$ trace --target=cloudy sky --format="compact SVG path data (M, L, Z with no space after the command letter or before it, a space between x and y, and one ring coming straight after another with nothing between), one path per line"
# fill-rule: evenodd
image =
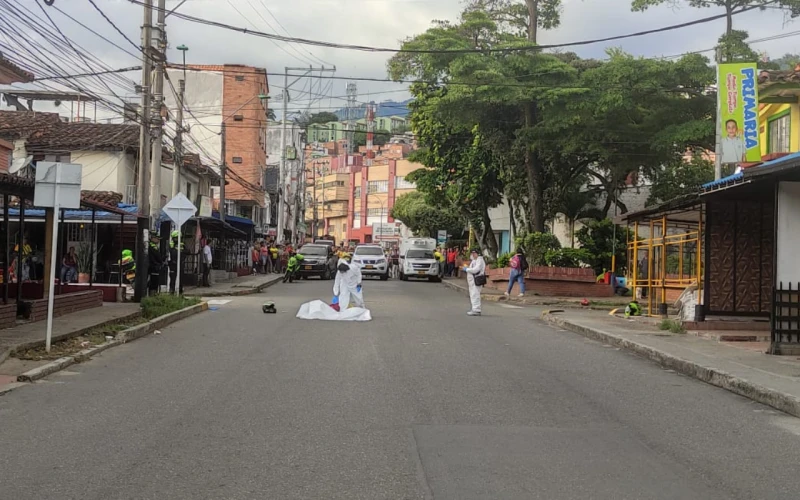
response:
M434 18L456 20L463 5L461 0L189 0L179 8L179 12L228 24L299 37L341 43L396 47L403 38L424 32ZM187 62L198 64L242 63L267 68L270 73L282 73L285 67L319 65L321 60L336 68L336 76L384 78L387 55L287 44L198 24L172 17L168 20L169 60L180 62L180 53L174 48L183 43L189 47ZM630 0L564 0L561 28L541 33L540 43L552 44L610 36L672 25L720 13L717 9L674 8L666 5L641 13L630 12ZM697 26L609 43L588 45L575 49L583 57L602 57L606 48L614 45L638 56L655 57L711 48L724 28L724 19ZM787 52L800 52L799 27L777 10L744 12L735 18L735 28L748 30L752 40L787 33L786 38L754 44L755 48L777 58ZM54 20L68 36L115 68L138 64L133 57L95 36L57 11L48 8ZM97 13L88 0L54 0L56 6L123 47L132 47ZM94 0L128 37L138 43L143 8L124 0ZM359 101L407 98L401 84L359 81ZM346 80L327 81L310 88L306 81L299 81L293 89L297 106L308 104L309 93L299 94L303 90L335 97L344 96ZM327 98L313 102L313 109L321 110L340 107L344 100ZM279 94L283 83L282 75L269 77L274 96ZM28 5L41 15L33 0L7 0L12 3ZM125 75L138 82L141 76L134 71ZM180 0L167 0L168 9L177 6ZM77 74L82 68L73 67Z

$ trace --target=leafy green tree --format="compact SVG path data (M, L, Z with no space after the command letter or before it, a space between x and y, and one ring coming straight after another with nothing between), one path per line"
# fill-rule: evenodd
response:
M308 121L308 124L323 124L331 122L338 122L339 120L338 116L335 113L323 111L315 114L311 114Z
M418 192L411 192L399 196L392 207L391 216L401 221L416 234L427 237L435 236L438 230L445 229L448 233L460 236L463 232L466 223L459 215L458 210L451 206L450 210L434 206L426 202L424 193Z
M688 161L678 157L673 161L651 171L650 178L652 183L650 193L647 201L648 205L664 202L680 196L692 193L696 193L703 184L714 180L714 167L713 162L706 159L697 153Z
M597 274L612 268L612 255L616 255L616 264L617 270L622 269L626 265L627 245L628 239L634 237L629 229L617 226L609 219L587 221L583 227L577 231L576 235L581 249L587 250L592 259L588 262Z

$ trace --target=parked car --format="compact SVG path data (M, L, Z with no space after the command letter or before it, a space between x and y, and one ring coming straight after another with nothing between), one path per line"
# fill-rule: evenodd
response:
M389 277L389 268L388 261L381 246L374 244L363 244L356 247L352 257L353 262L361 266L361 271L363 276L376 276L385 282Z
M315 276L325 280L330 280L335 276L337 259L326 245L312 244L307 244L299 249L299 253L303 255L304 259L297 274L302 278L306 279L310 276Z

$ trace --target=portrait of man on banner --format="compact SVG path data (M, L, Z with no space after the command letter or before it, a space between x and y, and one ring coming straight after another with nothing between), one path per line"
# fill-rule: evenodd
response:
M721 136L720 146L721 164L737 164L747 162L759 162L761 158L761 150L759 142L758 116L757 75L756 63L729 63L719 64L718 69L719 73L718 78L719 85L718 94L719 124Z

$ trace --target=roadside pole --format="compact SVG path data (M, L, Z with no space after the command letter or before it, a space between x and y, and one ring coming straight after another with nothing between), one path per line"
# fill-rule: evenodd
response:
M220 190L220 203L219 207L220 221L225 222L225 217L226 181L226 126L223 119L221 126L221 158L220 173L221 177Z
M149 241L149 233L150 161L150 129L151 69L150 44L151 46L152 0L143 0L144 6L144 15L142 29L142 53L141 122L139 156L139 168L137 182L137 203L138 207L137 230L135 256L136 274L134 286L134 301L140 301L147 293L147 282L149 275L149 262L147 249Z

